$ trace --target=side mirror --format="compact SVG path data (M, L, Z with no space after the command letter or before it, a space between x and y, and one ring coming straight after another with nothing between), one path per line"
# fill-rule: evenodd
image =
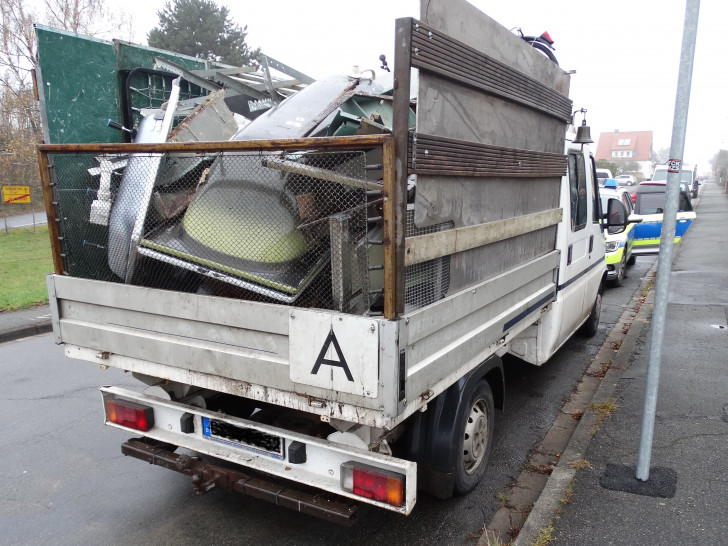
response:
M603 228L606 228L609 234L618 234L624 231L629 222L628 217L628 212L626 208L618 199L610 198L608 201L607 213L605 216L603 224Z

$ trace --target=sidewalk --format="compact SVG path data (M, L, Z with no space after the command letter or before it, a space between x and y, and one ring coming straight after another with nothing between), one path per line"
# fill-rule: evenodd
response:
M591 410L584 415L514 544L524 546L551 537L551 545L597 545L728 544L728 363L728 250L724 244L728 235L728 197L714 181L702 184L696 220L677 249L672 269L649 479L645 483L635 478L641 432L646 372L649 358L653 291L648 297L595 396ZM615 409L598 424L600 409Z
M0 343L2 343L38 334L46 333L52 331L50 312L50 306L46 305L31 309L12 312L10 313L0 313Z

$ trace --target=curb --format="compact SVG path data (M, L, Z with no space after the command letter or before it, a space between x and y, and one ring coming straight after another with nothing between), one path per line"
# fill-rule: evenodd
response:
M52 331L52 325L50 319L35 323L13 327L0 332L0 343L18 340L19 339L36 335L48 333Z
M592 438L592 430L597 424L598 414L592 410L584 413L556 466L513 543L514 546L530 546L542 530L550 524L562 506L562 501L578 470L570 464L584 460L586 451ZM592 398L590 403L601 403L607 400L614 392L622 375L630 366L636 343L645 327L649 325L654 302L654 291L650 289L620 346L613 358L612 363ZM640 293L644 291L649 282L653 280L657 269L657 260L645 277L633 298L638 298ZM611 334L605 341L603 347L612 344Z
M524 505L520 510L506 507L500 509L479 540L479 546L507 543L502 524L506 522L519 528L517 537L511 542L514 546L530 546L546 526L550 524L561 508L563 499L578 470L569 464L582 460L592 438L591 432L598 418L597 412L585 410L592 403L600 403L608 399L616 388L622 373L629 368L636 343L645 327L649 325L654 301L654 291L650 290L643 303L638 300L650 282L654 280L657 269L656 260L634 294L630 303L607 337L585 373L579 388L582 392L576 392L571 400L567 401L546 437L550 435L571 435L560 444L565 446L560 456L551 454L541 444L527 464L539 463L550 472L548 476L538 475L542 480L542 485L534 484L539 491L532 507L525 508L526 502L515 502ZM604 361L612 361L602 380L595 377ZM578 422L574 421L573 413L581 408L585 411ZM525 470L517 481L524 479L534 482L534 478ZM621 343L615 351L614 343ZM639 309L634 316L634 310L639 304ZM625 335L624 330L628 325L629 329Z
M585 459L585 454L592 438L592 429L598 426L598 414L594 411L588 411L583 414L539 496L531 508L516 537L512 542L513 546L532 546L541 532L549 526L562 508L563 502L574 479L580 462ZM650 288L619 347L611 360L612 364L597 388L587 405L604 403L614 392L622 375L631 365L636 343L645 328L649 326L654 305L655 291ZM656 276L659 261L657 259L648 272L630 302L630 307ZM596 363L605 351L616 339L613 333L620 324L625 324L624 313L608 336L592 364ZM486 531L478 545L499 543L489 541L494 536ZM693 202L694 209L698 211L701 201L701 193ZM676 246L673 261L683 247ZM561 413L567 413L568 401ZM590 375L591 365L584 376ZM484 544L483 539L489 540Z

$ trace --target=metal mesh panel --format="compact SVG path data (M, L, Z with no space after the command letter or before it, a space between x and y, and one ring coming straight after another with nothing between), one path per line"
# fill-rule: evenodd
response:
M144 117L143 110L160 109L164 103L169 100L172 87L172 81L177 78L176 74L161 75L163 72L139 67L130 72L125 79L123 89L123 104L128 110L128 114L135 117L135 119L126 119L125 122L135 126L139 124ZM208 92L204 89L181 78L180 85L179 100L183 101L206 96ZM180 122L179 117L174 122Z
M381 246L370 242L381 228L381 192L368 190L360 184L368 178L365 152L299 152L292 153L136 154L130 156L55 154L51 157L65 272L74 276L160 288L336 310L358 314L375 312L381 303Z
M423 262L405 268L405 313L426 306L445 297L448 291L450 283L450 255ZM417 228L414 223L414 206L409 206L407 212L406 237L410 237L448 230L454 227L454 222L446 222L422 228Z

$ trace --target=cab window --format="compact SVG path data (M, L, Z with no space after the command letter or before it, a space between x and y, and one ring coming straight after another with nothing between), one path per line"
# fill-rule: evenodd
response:
M590 161L592 172L593 187L592 190L592 223L601 224L601 219L603 215L603 212L601 208L601 203L599 197L599 182L596 176L596 168L594 158L590 155Z
M584 156L579 154L568 154L568 161L569 181L570 191L571 223L572 231L578 231L582 229L586 226L587 218L587 199L586 176Z

